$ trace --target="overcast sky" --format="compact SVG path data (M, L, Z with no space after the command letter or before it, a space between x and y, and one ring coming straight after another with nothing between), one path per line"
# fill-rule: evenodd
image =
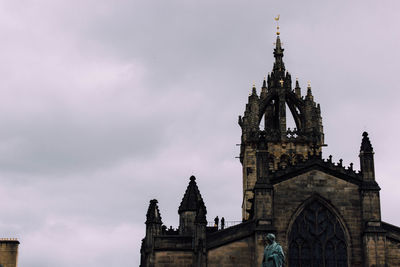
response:
M19 267L87 267L138 266L140 257L140 242L145 233L145 215L150 199L158 198L163 222L167 225L179 226L177 210L191 175L195 175L207 208L209 222L218 214L230 221L241 220L241 164L235 157L239 155L240 130L236 118L242 114L253 82L259 88L265 75L272 69L275 34L274 16L281 14L281 37L285 51L284 61L293 78L298 77L303 93L310 80L315 99L321 106L326 142L324 158L331 154L336 162L342 157L346 166L352 161L359 168L358 156L362 131L368 130L375 152L376 176L381 189L382 216L384 221L400 226L398 209L400 181L399 153L400 77L400 5L398 1L264 1L124 0L0 0L0 237L17 237L20 241Z

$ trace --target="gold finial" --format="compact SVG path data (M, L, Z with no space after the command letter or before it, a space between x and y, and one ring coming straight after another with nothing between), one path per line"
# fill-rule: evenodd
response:
M255 86L255 82L253 82L253 88L257 87Z
M280 16L278 13L278 16L274 18L277 24L277 30L276 34L279 35L280 35L279 28L280 30L279 23Z
M298 81L298 77L296 77L296 81Z
M309 89L311 86L311 82L309 81L307 82Z

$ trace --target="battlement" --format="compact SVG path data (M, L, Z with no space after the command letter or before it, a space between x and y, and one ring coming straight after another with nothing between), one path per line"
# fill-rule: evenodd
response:
M18 243L18 244L20 243L17 238L0 238L0 243L9 242Z
M167 228L167 226L163 225L162 226L162 235L179 235L179 229L174 229L171 225L170 228Z
M18 253L18 248L20 243L17 238L0 238L0 266L11 267L16 267L17 265Z
M353 163L350 163L348 167L343 165L343 160L341 159L336 163L332 161L332 156L330 155L327 159L323 159L321 153L317 154L308 154L308 157L297 162L293 163L289 161L287 165L279 165L277 170L269 170L269 176L271 177L271 181L278 181L283 179L280 179L288 174L293 174L297 173L301 170L308 169L312 166L317 166L321 169L327 170L341 176L346 177L356 183L361 185L363 181L363 176L361 171L353 170Z

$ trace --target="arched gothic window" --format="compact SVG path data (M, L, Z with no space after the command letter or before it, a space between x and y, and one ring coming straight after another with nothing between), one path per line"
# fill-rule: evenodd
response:
M347 246L343 229L337 217L319 201L315 200L307 205L294 222L289 237L289 267L347 267Z

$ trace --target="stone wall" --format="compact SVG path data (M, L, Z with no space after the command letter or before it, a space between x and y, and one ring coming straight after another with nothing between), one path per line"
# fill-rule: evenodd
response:
M252 262L254 261L254 237L248 237L214 249L208 250L208 267L246 267L253 266Z
M327 205L333 207L334 213L338 213L349 235L348 245L349 249L348 257L351 261L349 266L362 266L362 262L361 217L361 210L360 195L358 186L320 171L314 170L274 185L274 225L277 231L277 240L282 246L286 255L288 255L288 236L290 224L295 219L295 215L299 213L302 204L308 199L317 194L323 198L328 200Z
M400 241L395 240L390 238L387 238L386 241L386 257L387 265L390 267L400 266Z
M156 251L155 254L155 266L160 267L177 267L175 266L184 267L192 267L193 265L193 253L189 251Z
M18 249L19 241L15 240L0 240L0 264L1 264L5 267L17 267Z

